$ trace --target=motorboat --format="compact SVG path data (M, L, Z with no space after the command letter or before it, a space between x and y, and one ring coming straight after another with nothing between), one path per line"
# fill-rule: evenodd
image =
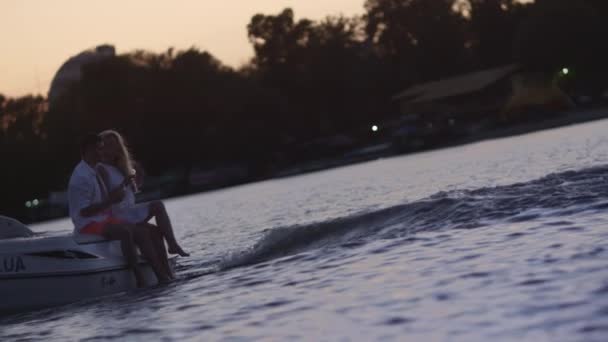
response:
M136 288L135 278L122 254L120 242L106 240L99 236L82 234L34 234L28 227L11 218L0 216L0 314L14 313L70 303L85 299L104 296L132 290ZM140 258L139 262L144 275L145 286L153 286L158 282L151 268L144 259Z

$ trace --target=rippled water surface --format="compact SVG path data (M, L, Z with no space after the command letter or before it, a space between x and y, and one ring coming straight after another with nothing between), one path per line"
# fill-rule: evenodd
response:
M194 255L179 261L178 281L164 287L0 319L0 340L36 339L51 340L168 340L193 341L227 339L320 340L492 340L608 341L608 120L593 123L437 151L387 159L295 177L269 181L167 201L167 205L183 245ZM35 226L36 231L70 230L69 222L64 220Z

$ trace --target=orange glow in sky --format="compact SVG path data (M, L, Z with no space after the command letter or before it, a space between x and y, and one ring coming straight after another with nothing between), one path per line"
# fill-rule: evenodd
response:
M180 50L194 46L211 53L225 64L237 67L247 62L253 55L253 50L247 39L246 27L254 13L277 14L286 7L293 8L297 18L321 19L328 15L342 14L348 16L364 14L363 0L142 0L0 0L0 93L10 96L19 96L32 93L46 95L51 80L58 68L70 57L101 44L115 45L118 54L138 49L162 53L170 47ZM527 3L533 0L519 0Z
M321 19L328 15L343 14L347 16L363 14L363 0L177 0L173 1L149 0L105 0L101 1L85 0L1 0L0 19L0 93L10 96L19 96L31 93L46 95L51 80L58 68L70 57L90 48L106 43L114 45L119 53L140 49L156 52L166 51L170 47L185 49L193 46L208 51L225 64L236 67L245 63L253 56L253 50L247 39L246 27L254 13L276 14L286 7L292 7L297 18Z

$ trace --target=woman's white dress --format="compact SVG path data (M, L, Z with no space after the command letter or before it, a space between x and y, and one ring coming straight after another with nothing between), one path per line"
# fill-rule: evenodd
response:
M115 204L111 206L112 216L130 223L135 224L141 223L150 218L150 212L149 203L135 203L135 194L131 186L125 186L125 195L121 202ZM97 167L102 167L107 171L108 179L104 180L110 183L105 185L107 190L111 191L115 189L123 183L125 177L119 169L111 165L103 163L99 163Z

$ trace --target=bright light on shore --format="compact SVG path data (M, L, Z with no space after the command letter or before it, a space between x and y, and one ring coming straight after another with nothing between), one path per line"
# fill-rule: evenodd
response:
M372 129L373 132L377 132L378 130L378 126L377 125L373 125L371 129Z
M569 69L567 68L562 68L562 70L561 70L563 75L568 75L569 73Z

